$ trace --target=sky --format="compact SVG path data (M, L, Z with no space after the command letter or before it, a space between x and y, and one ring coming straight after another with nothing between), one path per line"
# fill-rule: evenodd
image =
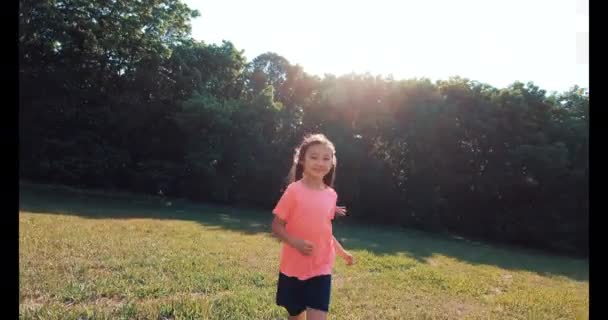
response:
M192 20L192 34L195 39L218 44L225 40L232 42L238 50L243 50L248 61L265 52L274 52L286 58L290 63L302 66L305 72L322 76L326 74L343 75L351 72L387 76L397 79L426 78L433 80L445 80L452 76L459 76L491 85L498 88L504 88L516 81L526 82L531 81L543 90L563 92L575 85L589 88L588 39L588 0L417 0L375 0L371 1L319 0L294 1L284 0L214 0L184 0L190 7L199 11L201 16Z

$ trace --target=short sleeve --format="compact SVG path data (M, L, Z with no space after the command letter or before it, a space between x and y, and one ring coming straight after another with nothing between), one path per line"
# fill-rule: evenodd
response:
M285 221L288 221L292 213L293 209L295 205L295 191L292 184L290 184L285 191L274 208L273 212L276 216Z

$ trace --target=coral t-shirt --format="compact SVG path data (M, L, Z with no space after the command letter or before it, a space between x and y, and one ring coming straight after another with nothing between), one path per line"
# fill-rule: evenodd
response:
M290 184L273 210L274 214L286 222L286 231L290 236L309 241L313 244L313 253L308 256L303 255L296 249L283 242L280 263L280 272L291 277L296 277L302 281L312 277L331 274L335 259L335 250L333 241L332 224L336 208L337 194L330 186L320 191L308 187L300 180Z

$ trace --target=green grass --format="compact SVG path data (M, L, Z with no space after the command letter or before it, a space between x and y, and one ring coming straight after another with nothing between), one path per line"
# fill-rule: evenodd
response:
M171 205L152 197L94 194L70 189L30 185L20 187L19 242L20 266L20 319L285 319L286 311L274 305L280 244L268 234L271 213L198 204L173 199ZM341 260L336 262L329 319L588 319L589 301L588 261L486 245L393 228L350 225L342 218L334 224L334 233L356 257L357 265L348 268Z

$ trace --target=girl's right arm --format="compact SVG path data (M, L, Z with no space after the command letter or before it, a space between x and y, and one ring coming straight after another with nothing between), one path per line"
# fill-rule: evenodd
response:
M282 241L296 249L304 255L311 255L313 248L313 246L310 242L290 236L287 232L285 227L286 223L285 221L276 216L275 216L272 223L272 233L276 236Z

